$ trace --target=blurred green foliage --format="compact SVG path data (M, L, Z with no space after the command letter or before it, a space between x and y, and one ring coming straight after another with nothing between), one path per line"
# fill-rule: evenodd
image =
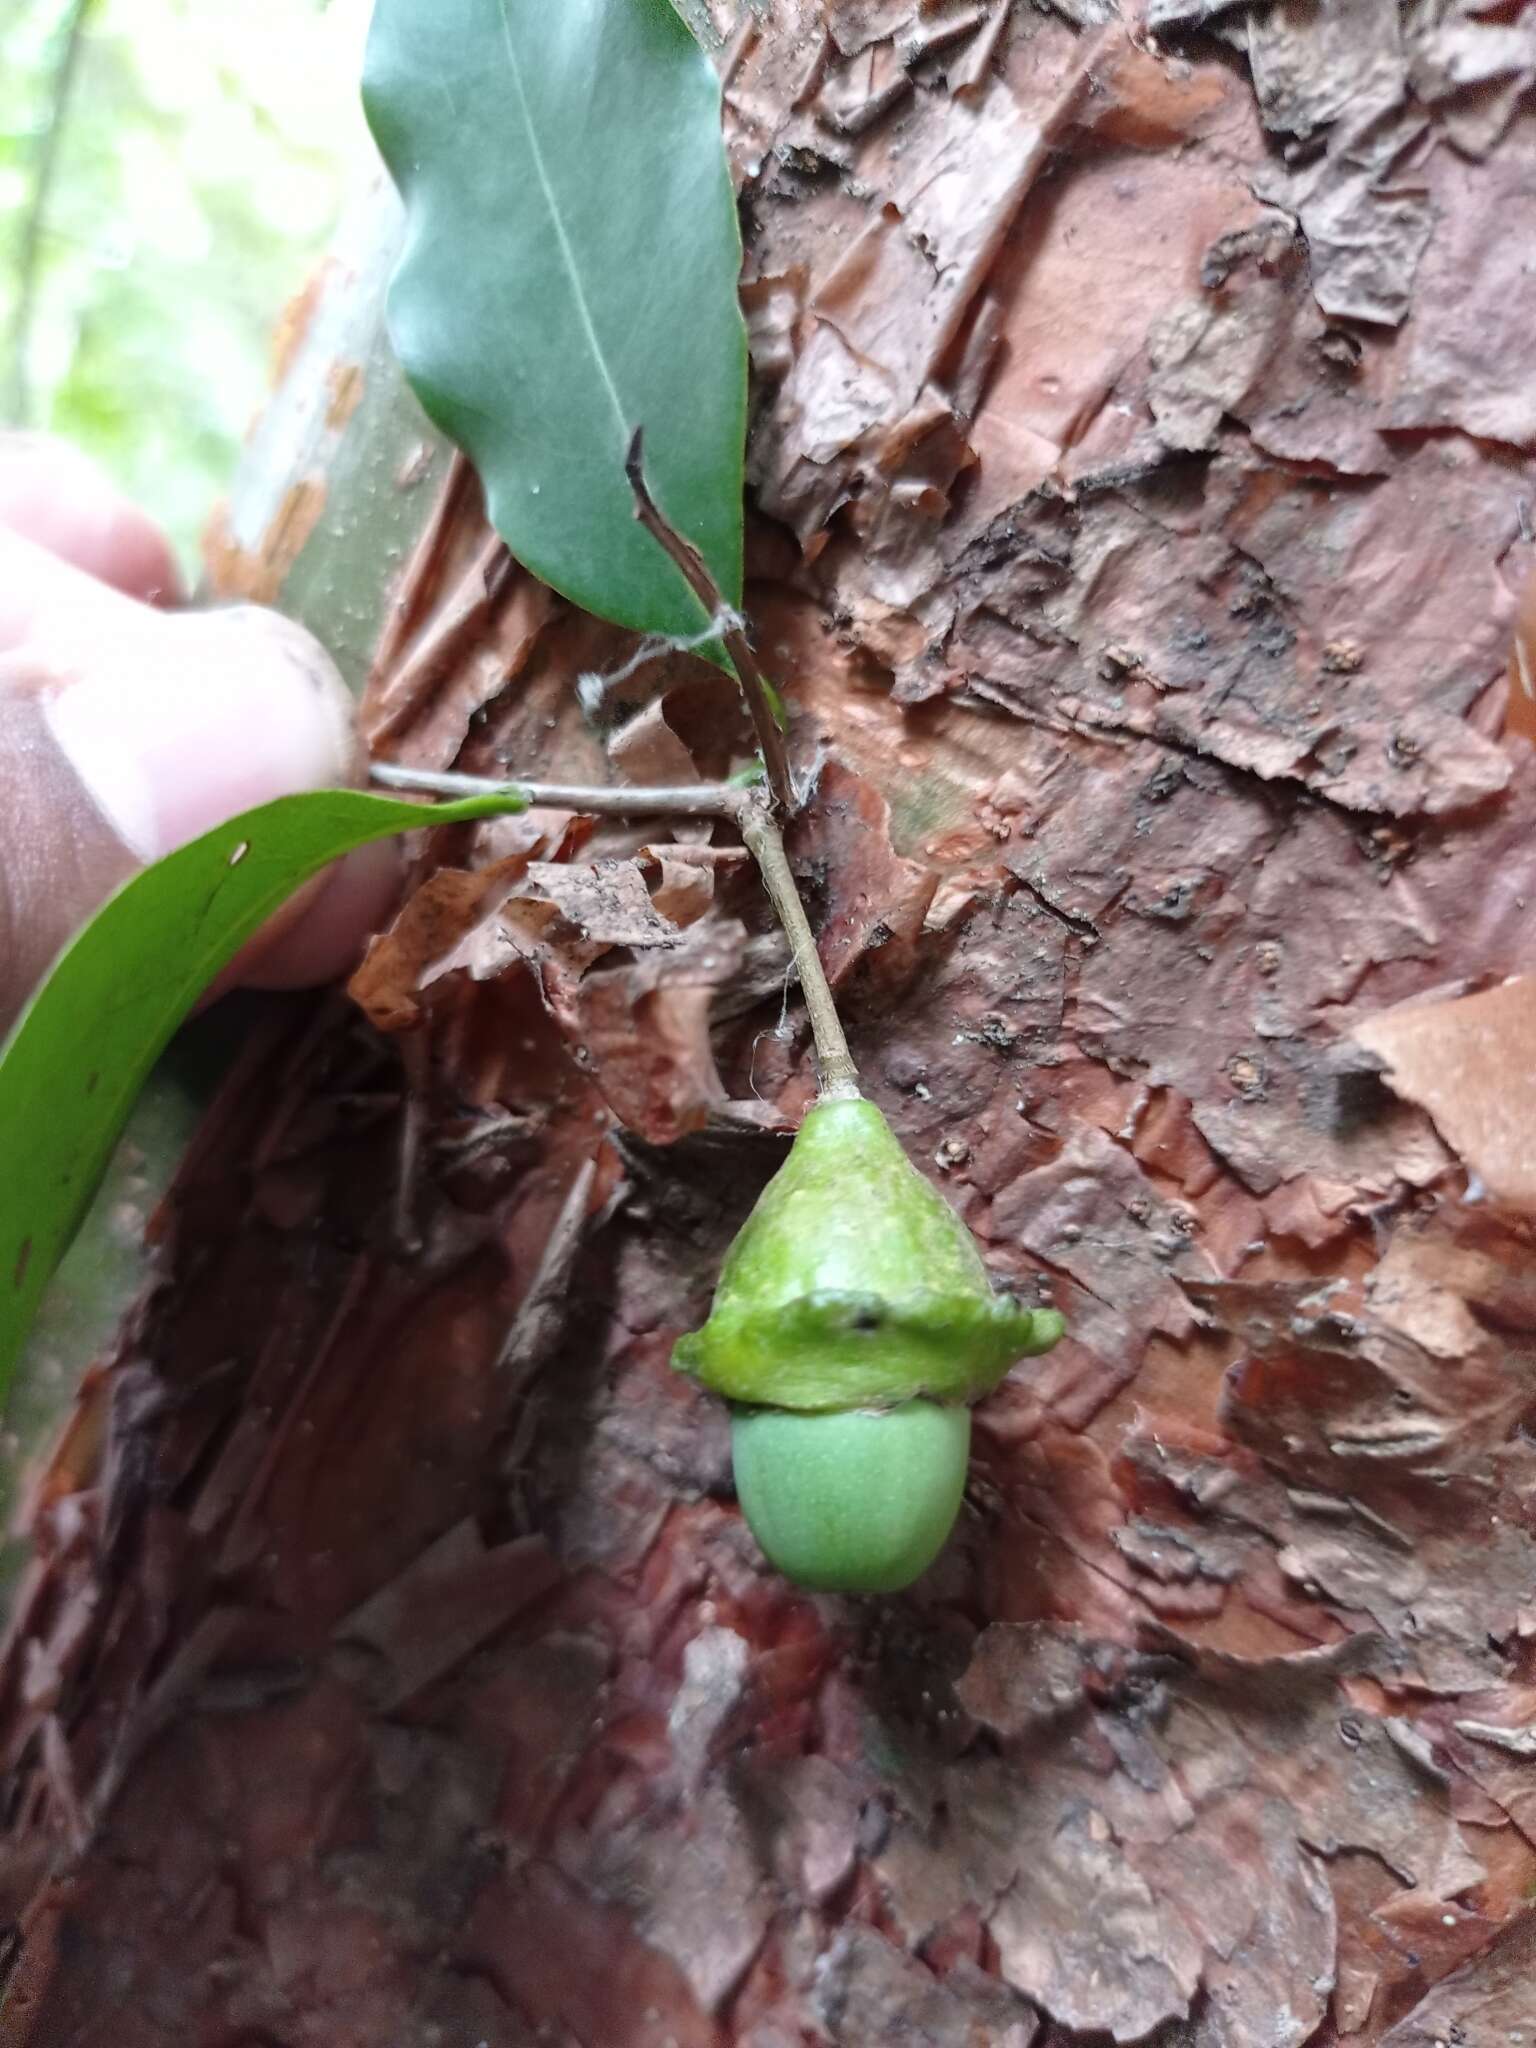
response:
M268 384L271 335L279 314L324 248L366 147L356 90L368 0L29 0L0 0L0 403L14 423L48 428L77 440L167 526L191 568L208 511L227 489L239 446ZM38 180L55 126L52 174L39 220ZM24 295L29 225L37 222L34 289ZM67 91L61 96L72 32L78 37Z

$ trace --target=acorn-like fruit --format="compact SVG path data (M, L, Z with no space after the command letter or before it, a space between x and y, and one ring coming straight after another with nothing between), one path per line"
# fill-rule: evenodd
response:
M993 1389L1017 1360L1049 1350L1064 1329L1059 1313L1024 1307L993 1289L971 1235L937 1191L910 1164L880 1111L866 1100L823 1100L807 1114L786 1162L761 1196L726 1256L708 1322L676 1345L673 1363L732 1404L733 1463L742 1510L766 1555L791 1581L819 1591L888 1592L907 1586L933 1561L953 1525L963 1492L970 1433L969 1405Z

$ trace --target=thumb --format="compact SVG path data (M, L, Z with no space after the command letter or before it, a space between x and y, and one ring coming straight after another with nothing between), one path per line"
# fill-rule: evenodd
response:
M0 588L29 592L27 631L0 659L0 1031L7 1027L56 954L105 897L138 868L240 811L283 794L358 780L362 765L345 686L319 644L294 623L257 608L167 615L137 604L14 534L0 532ZM320 879L242 958L239 978L272 985L324 979L345 969L392 892L393 854L367 848Z

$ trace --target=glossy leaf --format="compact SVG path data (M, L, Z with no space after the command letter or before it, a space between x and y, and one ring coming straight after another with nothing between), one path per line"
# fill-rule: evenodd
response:
M44 1288L92 1196L139 1089L174 1031L221 970L301 884L353 847L417 827L450 823L522 808L515 798L497 796L424 806L362 792L331 790L281 798L223 824L130 879L69 945L0 1050L0 1129L5 1135L4 1173L0 1175L0 1399Z
M407 206L407 238L390 299L390 333L425 410L476 462L493 523L521 562L585 609L635 629L681 637L700 633L706 613L662 550L635 522L623 464L632 429L645 428L647 480L666 518L696 545L728 600L740 602L746 350L736 288L742 250L720 128L720 90L713 69L669 0L377 0L365 63L364 100L372 128Z

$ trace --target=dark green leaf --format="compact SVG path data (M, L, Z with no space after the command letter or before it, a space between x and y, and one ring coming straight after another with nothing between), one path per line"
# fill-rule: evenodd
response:
M648 484L669 521L695 544L730 603L740 602L746 356L736 287L742 251L720 129L720 92L713 69L668 0L377 0L365 66L364 102L379 145L407 204L408 237L390 300L391 335L425 409L475 460L493 522L520 562L587 610L638 630L682 637L700 632L705 612L656 543L636 525L623 462L632 429L645 428Z
M172 1034L216 976L301 883L356 846L413 828L461 821L522 808L513 796L494 796L441 805L419 805L355 791L324 791L281 798L220 826L132 878L67 948L0 1050L0 1132L4 1133L5 1171L0 1176L0 1400L44 1288L88 1203L143 1081Z

